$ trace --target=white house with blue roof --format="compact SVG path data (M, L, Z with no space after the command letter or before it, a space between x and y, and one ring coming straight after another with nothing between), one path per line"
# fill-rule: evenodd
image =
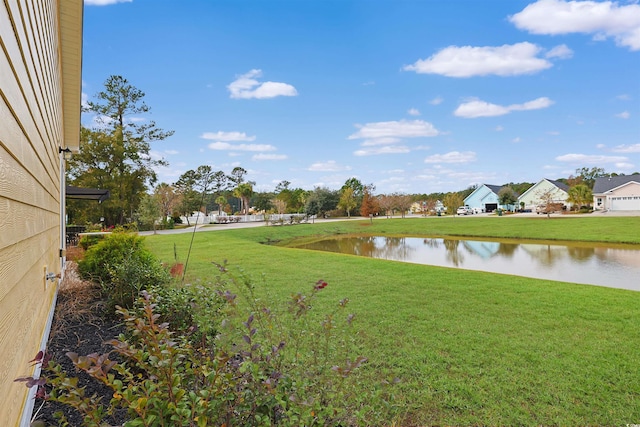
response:
M503 186L497 185L482 184L477 188L468 196L464 200L464 204L472 209L477 208L481 209L484 212L492 212L499 207L503 209L508 209L508 206L500 206L498 193Z

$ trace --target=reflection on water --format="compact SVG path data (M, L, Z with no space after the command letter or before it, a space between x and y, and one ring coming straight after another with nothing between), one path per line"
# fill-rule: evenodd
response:
M350 237L330 239L298 246L300 248L335 252L391 260L515 275L560 281L589 284L635 290L640 290L640 249L637 245L621 248L593 246L568 242L564 244L543 244L532 242L521 243L490 241L463 240L444 238L370 237Z

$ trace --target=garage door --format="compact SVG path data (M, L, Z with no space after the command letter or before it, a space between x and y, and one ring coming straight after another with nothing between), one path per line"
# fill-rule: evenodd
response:
M610 210L615 210L619 211L628 210L640 210L640 196L628 196L624 197L610 197Z
M498 204L496 203L488 203L486 204L485 205L485 212L492 212L498 208Z

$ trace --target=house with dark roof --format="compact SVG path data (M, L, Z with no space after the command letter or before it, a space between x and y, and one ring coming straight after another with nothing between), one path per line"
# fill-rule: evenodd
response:
M593 203L594 209L604 211L640 211L640 175L621 175L623 176L602 177L596 178L593 190Z
M570 209L571 205L567 200L569 196L568 193L569 188L565 183L544 178L532 186L518 198L518 202L521 206L524 202L524 211L528 210L535 211L537 206L548 202L557 203L561 203Z

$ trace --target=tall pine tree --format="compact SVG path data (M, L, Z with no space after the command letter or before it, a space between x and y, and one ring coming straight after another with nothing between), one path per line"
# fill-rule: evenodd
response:
M104 217L106 225L123 224L131 220L141 201L143 194L158 181L154 167L167 165L165 161L151 158L151 143L163 140L172 135L174 131L165 131L157 127L154 121L146 120L145 115L151 110L144 102L145 93L131 85L124 77L113 75L106 80L104 90L95 95L95 101L90 102L83 112L95 114L91 127L83 126L81 130L80 152L69 163L69 184L83 187L95 187L109 190L111 194L110 198L101 204L98 212L94 204L91 208L94 214L84 214L84 220L97 221L97 216Z

